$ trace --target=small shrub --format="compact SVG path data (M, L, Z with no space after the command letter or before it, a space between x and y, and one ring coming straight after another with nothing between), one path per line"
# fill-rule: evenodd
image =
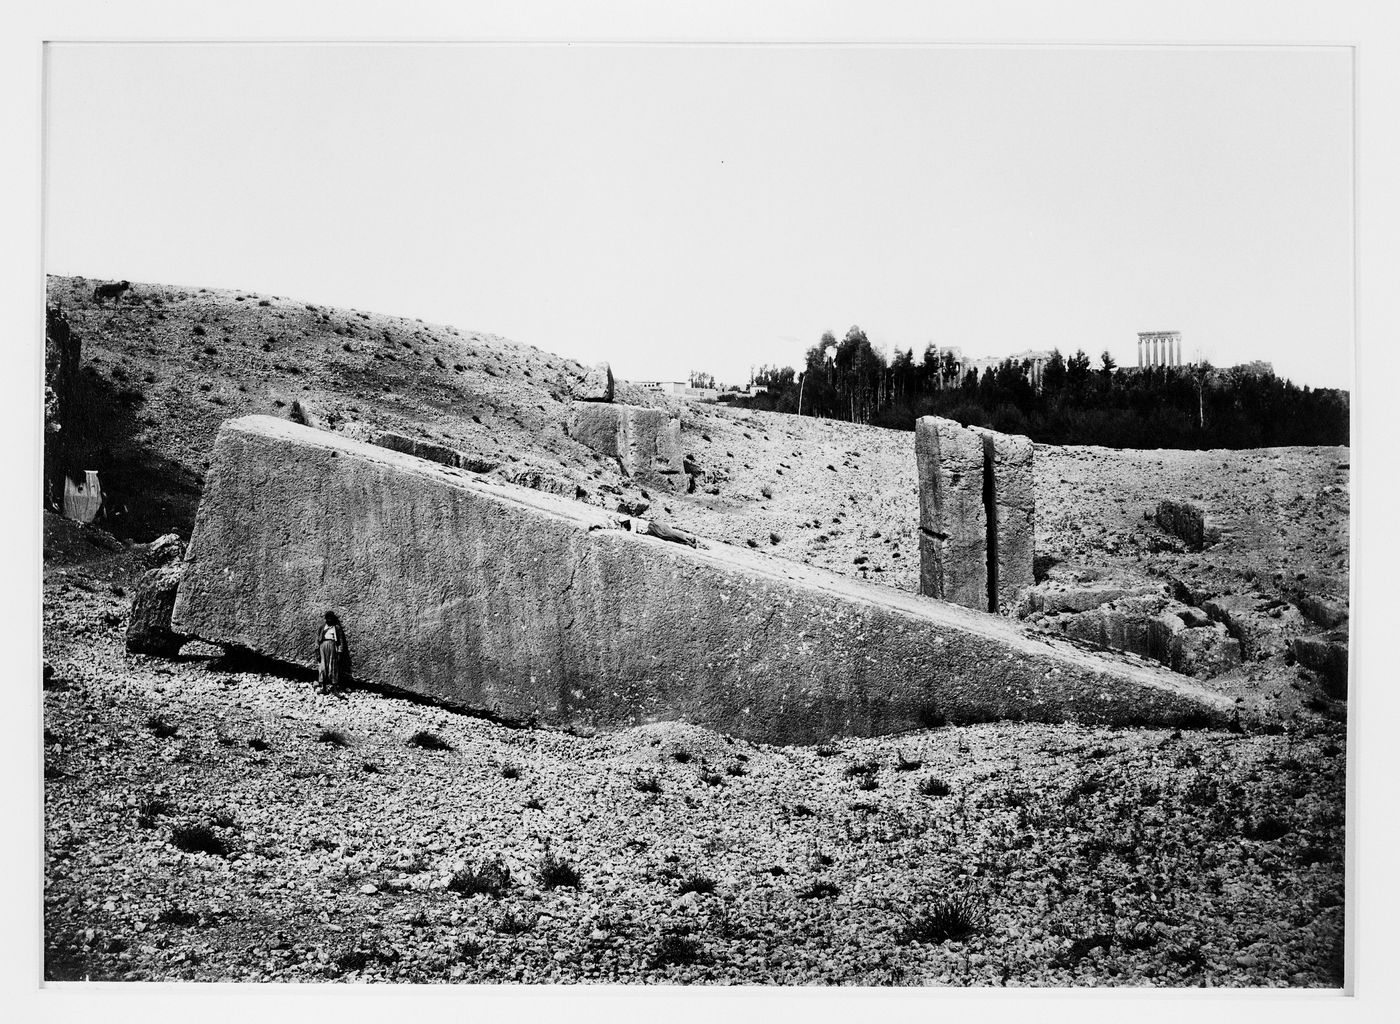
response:
M270 743L265 739L261 737L253 737L248 739L247 746L256 751L262 752L270 749Z
M262 299L258 301L257 305L261 307L268 307L271 305L271 301L267 299Z
M369 761L364 761L362 764L362 771L366 774L381 774L383 770L380 766L373 762Z
M931 797L943 797L951 794L951 788L943 779L931 775L920 782L919 789L921 794Z
M511 873L509 867L499 860L483 863L477 867L460 870L454 873L447 886L450 891L466 896L484 894L498 899L511 885Z
M227 856L229 852L228 844L207 825L194 823L178 824L172 828L171 841L178 849L188 853L201 852L223 857Z
M718 787L724 784L723 776L713 772L703 771L699 774L699 781L706 785L713 787Z
M711 894L715 891L716 883L712 878L699 874L694 874L682 879L678 892L682 895L691 892L702 894Z
M196 323L192 330L193 335L201 337L206 335L206 330L204 326Z
M235 815L231 810L223 809L214 814L211 819L212 824L216 827L230 829L236 827L237 823Z
M536 876L538 884L547 891L561 887L581 888L581 878L576 868L567 860L556 856L551 852L546 850Z
M662 788L657 777L652 775L634 780L633 786L635 790L645 793L658 794L662 792Z
M824 745L817 748L815 751L816 756L824 758L834 756L840 752L836 747L829 745Z
M897 771L912 771L917 770L922 767L923 763L921 760L906 760L901 752L898 753L898 759L895 766Z
M694 758L689 752L682 749L678 749L671 754L675 761L682 764L689 763Z
M933 944L962 939L985 928L986 916L985 907L970 896L955 896L935 901L928 909L909 921L899 933L899 941L905 944L914 942Z
M847 778L866 777L874 775L878 770L878 762L872 759L861 762L854 763L846 768L844 773Z
M651 960L651 967L658 969L673 965L682 966L702 962L704 956L703 949L698 940L689 936L668 933L659 939Z
M873 791L878 789L879 785L878 780L872 776L867 776L860 779L856 786L857 789L863 791Z
M543 810L544 806L538 798L532 797L521 805L526 809Z
M735 762L726 767L726 774L732 777L742 777L748 774L746 769L742 763Z
M503 934L521 934L532 930L538 919L538 914L533 917L518 916L508 911L499 918L495 925L495 930Z
M511 765L502 766L501 773L501 777L510 780L514 780L520 778L520 772L517 766Z
M800 899L832 898L840 894L840 890L838 886L828 881L823 880L815 883L797 894Z
M151 733L158 738L163 739L175 738L179 735L177 727L160 716L153 715L147 719L146 726Z
M172 925L179 927L189 927L197 924L199 920L198 915L184 908L172 905L163 909L156 918L157 923Z
M172 809L168 802L161 798L152 796L144 798L137 804L137 825L142 828L153 828L157 817L169 814Z
M426 750L433 750L450 751L454 749L451 744L429 731L420 730L414 733L407 741L407 745Z
M317 742L336 747L345 747L349 745L349 740L341 731L332 729L325 729L319 734Z

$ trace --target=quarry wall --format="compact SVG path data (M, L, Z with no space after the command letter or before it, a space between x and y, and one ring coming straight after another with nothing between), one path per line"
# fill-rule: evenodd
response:
M616 515L272 417L228 420L218 435L172 618L176 633L309 665L316 628L327 608L337 610L349 633L358 678L508 718L560 724L608 726L677 718L764 742L814 742L839 734L874 735L949 721L998 719L1166 724L1225 720L1228 702L1160 671L1030 637L1009 621L724 545L694 548L619 529Z

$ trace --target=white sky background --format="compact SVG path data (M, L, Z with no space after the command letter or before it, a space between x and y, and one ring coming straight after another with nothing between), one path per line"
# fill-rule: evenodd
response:
M588 46L56 45L49 49L45 229L48 272L255 291L454 324L589 361L608 359L624 379L681 379L694 367L741 384L756 364L796 365L822 332L860 324L886 350L937 342L980 356L1056 346L1136 363L1136 331L1180 329L1188 358L1200 351L1218 365L1263 358L1300 384L1352 387L1352 62L1348 49Z

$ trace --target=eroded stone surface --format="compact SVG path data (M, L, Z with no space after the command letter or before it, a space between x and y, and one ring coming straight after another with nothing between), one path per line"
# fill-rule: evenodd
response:
M672 417L664 410L598 402L578 402L573 405L569 425L569 436L604 456L616 459L623 473L646 486L684 487L685 483L679 446L679 420Z
M988 609L987 580L987 518L984 503L984 477L985 455L982 436L948 419L924 416L916 421L915 454L919 485L920 518L921 594L984 611Z
M615 389L614 379L609 363L602 362L590 368L585 376L577 397L582 401L610 403L614 401Z
M1034 586L1035 524L1034 467L1034 445L1028 437L975 428L983 438L985 465L992 475L993 501L988 512L995 520L989 524L994 550L994 563L989 561L989 570L995 570L995 585L989 572L989 588L995 590L999 610L1008 610L1014 607L1020 596Z
M174 628L218 644L247 648L284 661L307 664L315 625L326 608L336 609L354 640L356 677L510 718L582 725L617 725L676 718L768 742L809 742L840 734L871 735L918 727L936 714L955 722L979 717L1133 723L1225 720L1230 702L1157 670L1101 657L1029 636L1006 620L723 545L691 547L615 528L615 518L595 507L505 485L332 434L263 416L226 422L217 438L174 615Z
M179 587L186 568L183 562L176 561L150 570L141 577L135 589L126 637L127 650L134 653L174 657L189 638L172 628L172 615Z
M1199 507L1189 502L1167 499L1159 502L1155 514L1155 521L1159 527L1180 539L1192 550L1200 550L1205 544L1205 523L1204 514Z

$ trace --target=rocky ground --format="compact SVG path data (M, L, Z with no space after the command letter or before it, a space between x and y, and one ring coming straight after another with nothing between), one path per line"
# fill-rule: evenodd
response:
M760 748L683 725L651 725L596 737L509 728L377 692L321 697L296 674L260 674L193 645L175 662L127 654L121 640L145 541L172 530L187 538L209 443L223 418L250 412L288 414L294 401L334 430L397 429L489 461L505 479L557 478L597 503L647 502L649 516L708 537L912 590L918 576L912 434L705 405L682 408L682 447L703 467L694 492L647 493L565 433L568 403L585 367L490 335L243 293L139 284L120 306L93 304L91 281L52 278L49 288L84 341L85 414L107 430L99 464L116 513L96 530L45 515L45 740L47 976L56 979L323 979L1016 985L1337 985L1341 984L1346 706L1276 644L1209 685L1272 709L1250 733L985 724L811 748ZM1196 602L1265 609L1279 638L1321 629L1317 608L1347 611L1348 449L1150 452L1037 447L1037 550L1053 585L1161 585ZM1206 551L1188 551L1143 515L1165 496L1197 502L1218 534ZM420 731L443 739L450 750L408 745Z

